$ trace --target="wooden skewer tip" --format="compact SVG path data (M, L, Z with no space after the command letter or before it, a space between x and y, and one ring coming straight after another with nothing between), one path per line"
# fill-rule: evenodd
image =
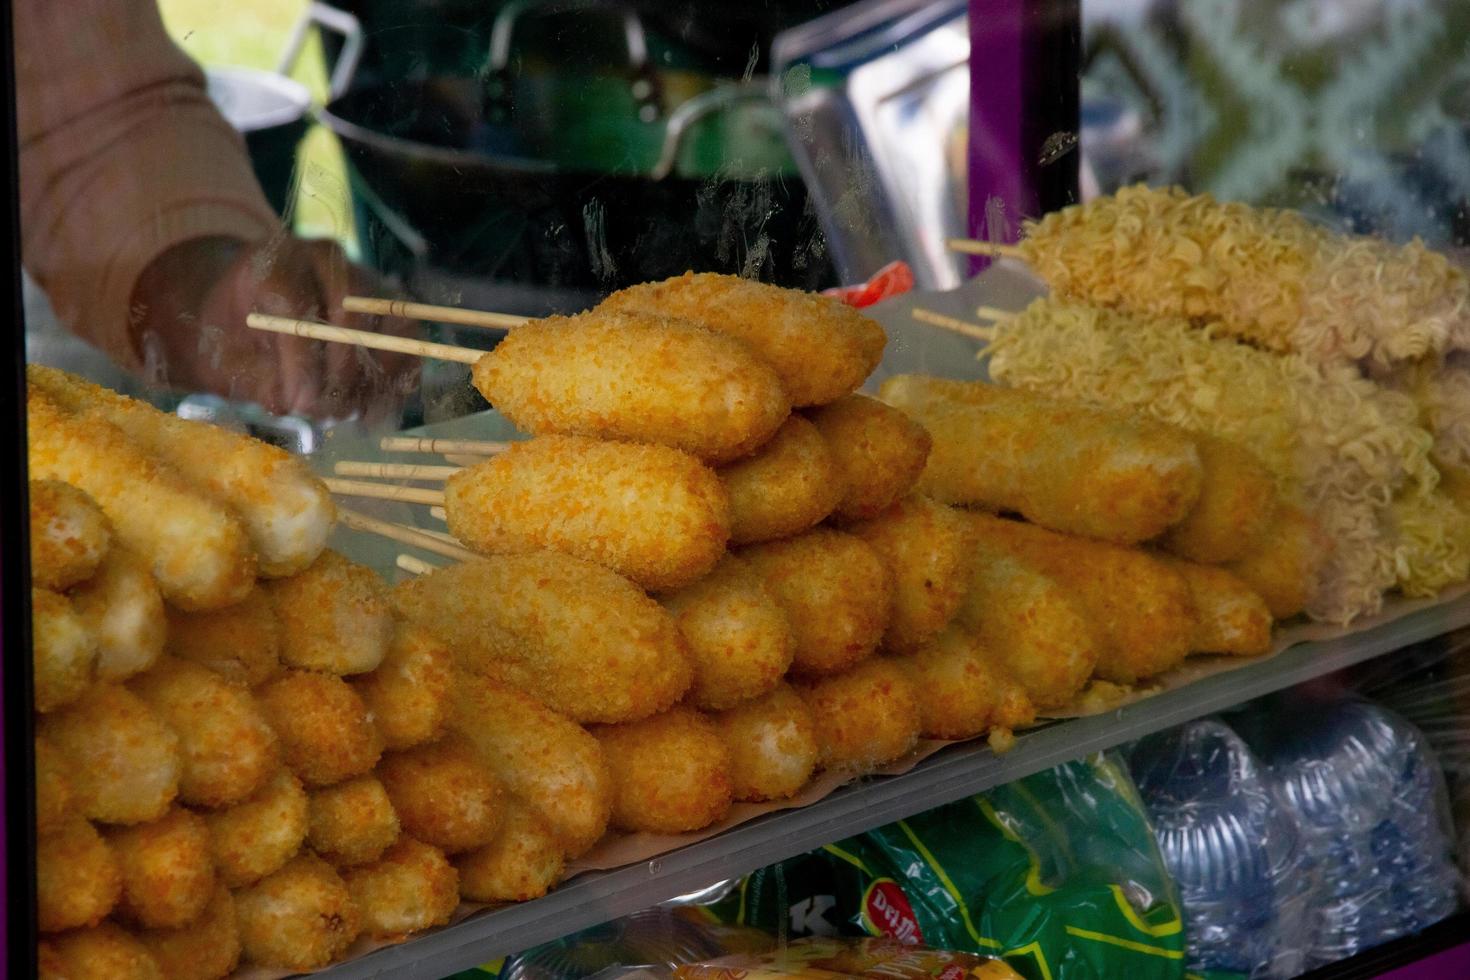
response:
M993 340L997 334L995 328L984 326L922 308L915 308L910 312L914 319L959 334L986 341Z

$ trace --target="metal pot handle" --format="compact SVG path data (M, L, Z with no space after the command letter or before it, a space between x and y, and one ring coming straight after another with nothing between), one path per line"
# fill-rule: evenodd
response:
M347 91L355 74L363 50L364 36L360 21L352 14L321 2L311 2L293 27L285 48L277 64L276 72L288 76L294 69L304 48L309 29L314 25L320 30L329 30L343 37L343 48L331 72L328 89L329 99L336 99Z
M696 123L708 116L726 109L741 101L762 101L773 104L769 82L764 79L717 87L685 101L670 114L665 127L665 136L658 159L649 174L656 181L665 179L673 173L683 141Z

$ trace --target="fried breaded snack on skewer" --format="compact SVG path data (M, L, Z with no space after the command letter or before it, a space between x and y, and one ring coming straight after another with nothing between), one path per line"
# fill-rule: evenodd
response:
M97 684L72 705L41 720L38 731L61 751L71 778L76 810L87 818L109 823L132 824L160 818L177 795L182 769L179 738L158 714L128 689L118 684Z
M376 861L344 870L343 878L361 917L363 933L377 937L400 937L448 922L459 902L458 874L441 850L408 836L403 836Z
M289 666L341 675L361 674L379 666L390 644L394 626L386 586L371 569L358 565L329 550L323 552L311 566L295 576L270 582L265 587L281 624L281 660Z
M376 670L350 679L350 683L370 712L388 750L406 749L435 739L442 733L449 716L453 657L448 648L425 629L400 621L395 623L393 639L384 660Z
M593 728L591 732L601 743L614 786L613 825L625 831L675 834L701 829L723 818L733 802L729 754L711 721L690 708L680 706L642 721Z
M376 773L391 801L405 834L452 854L484 847L495 838L504 815L504 792L499 782L462 735L451 733L438 742L384 755Z
M612 805L613 787L600 744L582 728L514 687L485 676L457 670L453 687L453 727L473 745L477 754L512 796L526 803L555 833L568 857L580 856L604 835Z
M255 588L240 603L221 609L187 613L169 608L165 648L171 656L203 665L231 681L253 688L281 673L282 626L271 601L264 589Z
M367 775L313 791L309 796L309 820L308 843L315 852L336 867L341 868L377 860L400 836L400 822L384 786L375 776Z
M567 434L674 446L712 464L748 455L771 437L790 412L790 399L775 371L743 343L693 323L657 314L594 312L572 317L552 317L519 326L472 366L473 386L519 429L538 435Z
M151 929L138 931L134 937L144 945L158 964L166 980L219 980L234 971L239 961L241 949L234 897L221 881L216 887L212 897L202 913L188 925L175 929Z
M122 875L115 855L91 824L79 816L68 816L57 829L39 836L36 846L37 928L44 933L95 925L112 911L122 891Z
M157 585L144 562L121 545L112 548L95 575L85 583L73 589L71 595L73 605L98 643L97 678L104 681L123 680L150 668L164 650L167 626L165 607Z
M957 623L912 654L892 658L906 673L918 693L922 736L931 739L967 739L997 728L1008 731L1030 724L1035 719L1035 709L1022 686L978 637Z
M545 820L526 804L511 797L507 802L504 821L494 841L484 847L455 856L453 862L459 875L460 894L467 900L481 902L526 901L543 896L560 879L565 863L560 841Z
M728 494L730 505L730 543L744 544L792 536L812 527L831 514L843 497L845 486L834 455L816 427L802 415L792 414L772 438L753 455L722 466L717 473Z
M835 511L837 517L850 520L868 519L876 516L911 491L924 471L932 446L931 438L925 428L903 412L867 396L853 394L812 412L810 416L834 457L844 486L843 496Z
M451 475L445 485L445 507L449 532L472 549L489 554L516 554L546 549L601 564L653 591L680 588L706 574L724 552L730 531L730 504L716 473L688 454L667 446L605 441L586 437L550 435L513 443L506 452Z
M1316 521L1299 508L1283 504L1255 548L1240 559L1225 566L1266 602L1273 618L1283 620L1301 613L1315 594L1334 547Z
M188 974L164 972L156 959L139 939L111 922L50 937L41 942L38 949L38 974L41 980L171 980L187 978Z
M709 576L663 599L663 604L674 617L693 661L694 679L686 698L693 705L704 710L720 710L765 694L778 684L792 663L796 642L785 612L759 576L744 560L728 554Z
M100 419L70 415L33 385L27 392L29 472L35 476L63 480L87 492L110 519L117 539L146 560L167 600L184 609L216 608L241 600L250 589L256 573L256 556L239 521L219 504L201 497L177 474L131 443L119 430Z
M732 794L736 801L762 801L788 798L799 791L811 777L820 755L816 725L806 704L789 685L782 683L764 697L715 714L711 718L729 753L731 766Z
M267 721L278 736L282 760L308 787L326 786L370 771L380 758L383 742L363 702L341 677L291 670L257 689L256 696Z
M1175 559L1163 559L1187 582L1193 602L1197 624L1191 652L1255 656L1268 652L1271 644L1272 617L1265 601L1238 577L1223 568Z
M240 802L258 790L276 769L279 761L276 734L249 693L196 663L165 657L154 668L130 681L130 689L152 708L178 735L182 761L178 799L190 805L221 807Z
M1160 547L1190 561L1211 564L1237 560L1258 546L1275 514L1278 498L1274 477L1255 455L1240 445L1211 436L1196 436L1203 476L1199 498L1182 520L1168 529L1158 541Z
M750 564L783 608L797 641L792 671L805 676L838 672L868 657L875 650L888 624L891 601L891 586L886 569L877 554L858 537L821 527L798 537L748 546L736 554Z
M73 797L66 759L60 751L49 739L37 734L34 740L35 778L35 819L37 834L44 834L60 826L70 811Z
M864 771L901 758L917 744L922 726L919 694L903 669L885 657L862 663L845 672L809 682L799 682L793 685L811 712L817 730L822 769Z
M31 595L33 685L33 703L38 712L51 712L76 701L94 680L97 657L96 639L66 597L46 589L32 588Z
M188 924L201 914L213 895L216 881L208 829L202 817L180 807L173 807L160 819L143 824L110 829L105 836L122 872L123 890L117 913L128 922L151 928L177 928Z
M663 710L682 697L693 676L686 646L671 616L631 582L600 566L550 551L464 562L401 582L392 592L399 614L431 632L452 649L460 666L472 672L491 673L527 691L557 711L583 723L633 720Z
M256 794L236 806L203 814L211 837L211 852L221 880L233 889L248 885L280 869L300 848L307 835L309 826L309 807L308 798L299 780L282 766Z
M28 493L32 584L36 587L63 590L92 577L112 545L112 528L104 513L85 492L64 482L44 479L30 481Z
M969 586L968 524L961 514L922 495L913 495L899 502L872 520L847 526L846 530L862 539L880 556L886 567L893 590L892 613L883 638L883 649L896 653L913 652L938 635L954 616Z
M235 894L241 944L245 960L258 965L298 971L324 966L339 957L359 934L362 918L344 882L327 863L305 851L281 869Z
M816 294L782 288L731 275L686 272L683 276L631 286L611 295L596 308L599 312L632 310L682 317L742 341L777 372L794 406L824 405L855 390L879 363L887 339L880 325L840 301Z

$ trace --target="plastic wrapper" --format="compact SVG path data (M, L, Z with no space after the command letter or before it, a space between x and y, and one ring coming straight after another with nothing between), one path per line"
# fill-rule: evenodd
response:
M731 980L738 977L753 980L837 980L841 978L862 978L898 980L958 980L965 977L983 980L1020 980L1020 975L1000 959L968 953L920 948L888 939L842 940L822 937L799 940L766 954L731 956L704 963L677 966L672 972L678 980Z

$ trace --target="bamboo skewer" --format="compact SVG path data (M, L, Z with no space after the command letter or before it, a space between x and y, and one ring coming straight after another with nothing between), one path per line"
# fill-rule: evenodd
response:
M343 308L350 312L382 315L493 329L509 329L522 325L531 318L523 316L406 301L354 296L346 296L343 301Z
M448 543L418 529L377 519L361 513L345 509L339 509L339 517L343 525L356 530L378 535L382 537L461 561L479 559L478 555L456 544Z
M1015 311L1007 310L999 307L984 305L976 306L976 315L982 319L992 321L1000 321L1012 318L1019 314Z
M1025 262L1025 256L1020 245L988 242L973 239L953 238L946 241L946 245L950 250L968 254L995 257L1013 258Z
M332 493L340 495L372 498L419 504L441 505L445 502L443 490L407 487L362 481L331 478L324 478L323 482Z
M421 575L436 571L438 567L406 553L401 553L396 556L395 563L397 567L414 575Z
M460 470L461 466L451 466L387 463L360 461L339 461L334 464L334 473L340 476L355 477L366 477L384 479L404 479L426 481L442 481Z
M368 348L468 364L476 364L486 352L473 349L351 329L306 320L255 313L247 315L247 325L253 329L323 341L349 344Z
M916 308L910 311L914 319L960 334L974 338L988 341L995 339L996 333L994 327L987 327L922 308Z
M499 441L451 439L395 436L382 438L379 445L381 450L391 452L415 452L441 454L495 455L507 451L512 443Z
M439 521L447 522L447 512L443 506L431 506L429 511L430 516Z

